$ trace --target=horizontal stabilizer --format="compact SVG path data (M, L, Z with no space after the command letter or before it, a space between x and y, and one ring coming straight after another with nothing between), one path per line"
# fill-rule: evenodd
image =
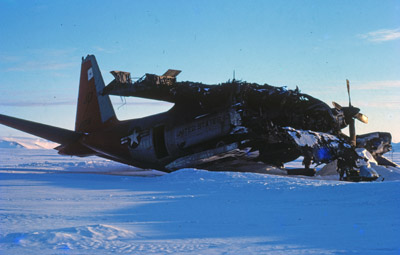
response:
M0 114L0 124L2 124L22 131L60 144L67 144L77 140L82 136L79 133L69 130L51 126L43 124L25 120L12 117Z

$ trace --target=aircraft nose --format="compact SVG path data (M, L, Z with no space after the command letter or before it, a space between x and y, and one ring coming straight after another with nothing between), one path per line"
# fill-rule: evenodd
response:
M382 133L383 139L386 143L391 143L392 138L390 133Z

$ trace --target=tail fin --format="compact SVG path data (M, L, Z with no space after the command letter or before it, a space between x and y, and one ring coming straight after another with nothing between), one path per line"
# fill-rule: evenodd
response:
M101 73L94 55L88 55L82 62L80 80L78 101L75 128L75 132L87 133L99 130L118 122L112 105L108 95L104 96L101 93L105 85Z

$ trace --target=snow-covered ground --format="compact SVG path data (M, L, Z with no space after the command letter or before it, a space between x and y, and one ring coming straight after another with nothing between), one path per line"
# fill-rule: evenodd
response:
M214 172L191 169L184 169L167 175L156 171L144 171L95 157L83 158L58 156L55 150L41 149L29 150L16 145L0 149L0 254L112 254L116 253L131 254L400 254L400 180L393 171L391 177L382 182L360 183L351 183L325 179L321 176L305 178L248 173ZM387 153L388 158L400 164L400 152ZM295 167L300 164L299 160L288 165Z

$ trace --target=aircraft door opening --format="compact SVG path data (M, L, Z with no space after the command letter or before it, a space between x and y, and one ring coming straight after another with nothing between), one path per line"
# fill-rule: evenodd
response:
M153 140L156 157L159 159L163 158L169 155L165 144L165 127L166 126L162 125L153 128Z

